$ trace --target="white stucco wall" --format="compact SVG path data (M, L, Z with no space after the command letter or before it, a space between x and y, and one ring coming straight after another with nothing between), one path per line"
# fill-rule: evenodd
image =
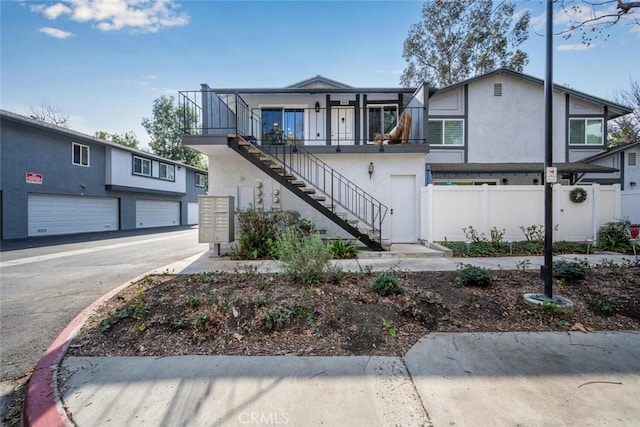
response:
M246 207L255 203L257 181L261 182L262 207L267 210L273 207L279 207L285 210L297 210L306 218L311 220L321 229L327 230L327 236L335 236L350 237L347 233L299 198L284 188L277 182L226 146L211 147L209 161L209 195L231 195L236 197L236 207ZM390 205L391 175L415 175L416 187L414 191L417 209L415 216L416 240L420 234L420 217L419 206L420 190L424 183L424 155L413 153L408 154L338 154L318 155L319 158L385 205ZM389 215L388 213L382 227L382 240L388 240L390 236ZM279 190L279 205L273 202L273 189ZM371 179L369 179L368 168L370 162L373 162L375 169ZM344 211L338 208L337 212Z
M640 190L640 147L636 147L625 151L624 180L624 186L625 190ZM635 153L636 159L636 165L629 165L629 153ZM637 215L640 216L640 211ZM632 185L633 182L636 185Z
M131 152L108 147L106 150L106 184L120 186L183 193L186 191L186 168L174 164L174 173L175 181L170 181L159 179L159 166L160 162L150 157L146 157L142 154L136 156L150 159L152 162L152 176L148 177L133 174L133 155Z
M468 163L484 162L544 162L545 138L544 92L542 86L502 75L497 75L487 78L478 80L469 86L468 127ZM553 119L554 161L562 162L565 158L565 95L559 92L554 92ZM494 83L502 83L502 96L494 96Z

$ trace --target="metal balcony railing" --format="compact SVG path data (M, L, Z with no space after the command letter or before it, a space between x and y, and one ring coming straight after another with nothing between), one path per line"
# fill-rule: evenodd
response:
M269 145L291 143L307 146L333 146L338 148L342 146L374 144L374 138L379 134L389 133L395 126L400 115L405 112L411 116L411 130L407 139L407 144L422 144L427 142L424 133L424 107L406 107L400 111L370 104L366 107L333 106L329 108L251 108L238 93L219 94L212 91L180 91L179 96L179 109L182 114L182 126L184 133L192 135L224 135L236 133L259 145ZM275 137L274 126L277 122L280 138Z

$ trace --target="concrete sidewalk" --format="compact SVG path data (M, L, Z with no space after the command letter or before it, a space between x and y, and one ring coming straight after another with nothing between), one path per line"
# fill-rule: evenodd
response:
M70 357L63 360L61 371L61 397L77 426L99 425L192 426L290 425L295 426L534 426L563 425L567 426L640 425L640 333L612 333L526 333L430 334L414 346L404 358L383 357L299 357L183 356L160 358L110 357Z
M125 287L128 283L103 297L78 316L54 342L44 355L31 378L24 418L33 426L67 425L90 426L100 425L199 426L287 425L298 426L457 426L640 425L640 332L583 333L528 333L428 334L403 357L301 357L183 356L158 358L90 357L65 357L66 349L78 330L99 304ZM537 270L543 261L542 257L474 258L446 258L428 253L421 247L405 248L373 258L338 261L345 271L382 271L391 268L416 271L453 270L461 263L497 268L511 269L525 265ZM240 262L211 257L211 250L159 269L155 273L195 273L205 271L235 271L247 268L272 272L278 271L278 264L272 261ZM604 259L621 264L632 257L615 254L567 255L556 258L585 259L592 264L599 264Z

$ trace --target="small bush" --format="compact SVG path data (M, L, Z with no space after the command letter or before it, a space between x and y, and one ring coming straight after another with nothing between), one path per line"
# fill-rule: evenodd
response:
M494 256L496 253L496 247L491 243L487 241L481 241L477 242L473 242L469 245L468 252L468 256L473 257L481 257Z
M553 277L560 278L568 280L580 280L586 278L586 267L584 263L571 261L557 260L553 262Z
M388 296L394 294L401 294L403 291L400 285L399 281L397 277L393 272L389 271L390 272L384 272L380 274L376 277L371 285L371 289L375 292L382 296Z
M240 232L239 239L239 245L232 256L236 259L258 259L273 258L276 249L275 244L277 240L287 228L295 228L300 231L302 235L308 235L312 233L315 227L310 221L301 219L299 213L295 211L267 210L250 208L238 210L236 215Z
M340 238L338 238L330 241L327 245L334 259L349 259L357 257L358 250L354 242L350 241L349 242L345 241Z
M456 284L466 286L471 286L488 287L493 285L496 279L496 277L490 273L488 269L467 264L460 264L457 270L458 274L455 280Z
M276 254L282 265L282 272L286 275L302 281L304 283L312 283L318 281L327 269L331 258L331 254L328 248L324 244L318 234L310 235L306 235L299 229L291 227L281 235L276 244Z
M597 239L598 247L603 250L611 250L626 253L632 250L630 239L630 222L627 220L624 221L610 222L602 226L598 232Z

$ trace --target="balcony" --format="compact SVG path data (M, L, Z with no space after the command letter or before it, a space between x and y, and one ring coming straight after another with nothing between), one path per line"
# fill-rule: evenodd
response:
M340 100L331 100L329 94L322 100L325 106L320 106L319 98L306 94L297 97L289 96L284 104L276 94L267 99L263 98L258 102L254 99L251 105L237 93L219 93L212 90L180 91L179 96L179 110L182 115L183 139L187 145L205 145L226 144L229 135L238 135L269 152L286 145L301 146L314 153L416 152L425 153L429 150L426 141L426 109L412 99L401 109L396 105L384 105L377 103L364 103ZM389 135L398 124L399 119L404 123L410 123L401 138L388 140ZM375 144L375 138L381 134L384 144ZM410 120L406 122L403 115L410 115Z

